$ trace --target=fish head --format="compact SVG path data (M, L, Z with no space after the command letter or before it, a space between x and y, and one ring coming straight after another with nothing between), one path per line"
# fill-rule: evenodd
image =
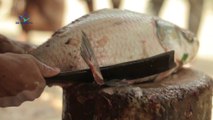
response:
M188 62L194 58L198 50L199 44L199 42L196 36L191 31L184 29L181 28L176 25L166 21L162 20L156 20L156 33L159 40L165 48L165 49L170 50L175 50L175 55L177 60L183 63L187 63Z

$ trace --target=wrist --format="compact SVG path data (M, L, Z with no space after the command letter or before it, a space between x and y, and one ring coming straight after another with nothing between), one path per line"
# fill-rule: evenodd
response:
M5 61L6 54L5 56L6 53L1 53L0 56L0 65L5 64L4 60Z
M15 53L0 53L0 64L4 64L9 60L11 59L11 55Z

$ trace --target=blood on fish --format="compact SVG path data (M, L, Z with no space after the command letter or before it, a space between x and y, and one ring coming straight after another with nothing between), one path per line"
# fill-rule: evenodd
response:
M99 40L97 41L97 45L100 47L104 47L107 43L108 42L108 38L105 36L104 36Z

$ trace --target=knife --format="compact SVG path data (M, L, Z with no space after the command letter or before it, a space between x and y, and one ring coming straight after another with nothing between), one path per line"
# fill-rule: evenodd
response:
M121 80L125 79L129 80L133 80L133 79L145 77L157 74L168 70L172 68L176 65L174 61L174 51L170 51L165 53L160 54L147 58L118 64L110 66L102 67L100 67L101 72L105 81L115 80L116 79ZM93 76L90 69L85 69L83 70L63 72L62 72L57 75L53 77L47 78L45 78L46 80L47 85L61 84L72 83L86 83L91 82L91 84L94 80Z

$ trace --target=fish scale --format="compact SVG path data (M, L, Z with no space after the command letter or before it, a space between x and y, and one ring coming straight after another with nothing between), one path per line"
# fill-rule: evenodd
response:
M55 67L59 67L62 71L79 70L89 68L80 54L80 49L82 42L82 30L88 37L98 63L102 67L131 61L149 57L171 50L175 50L175 60L178 66L189 62L193 59L197 52L199 44L195 36L190 32L186 30L182 29L175 25L169 22L163 20L159 18L126 10L108 9L103 9L84 16L78 19L66 26L60 29L53 34L49 41L43 44L36 49L30 53L41 61L51 66ZM187 54L187 58L182 62L182 57Z

